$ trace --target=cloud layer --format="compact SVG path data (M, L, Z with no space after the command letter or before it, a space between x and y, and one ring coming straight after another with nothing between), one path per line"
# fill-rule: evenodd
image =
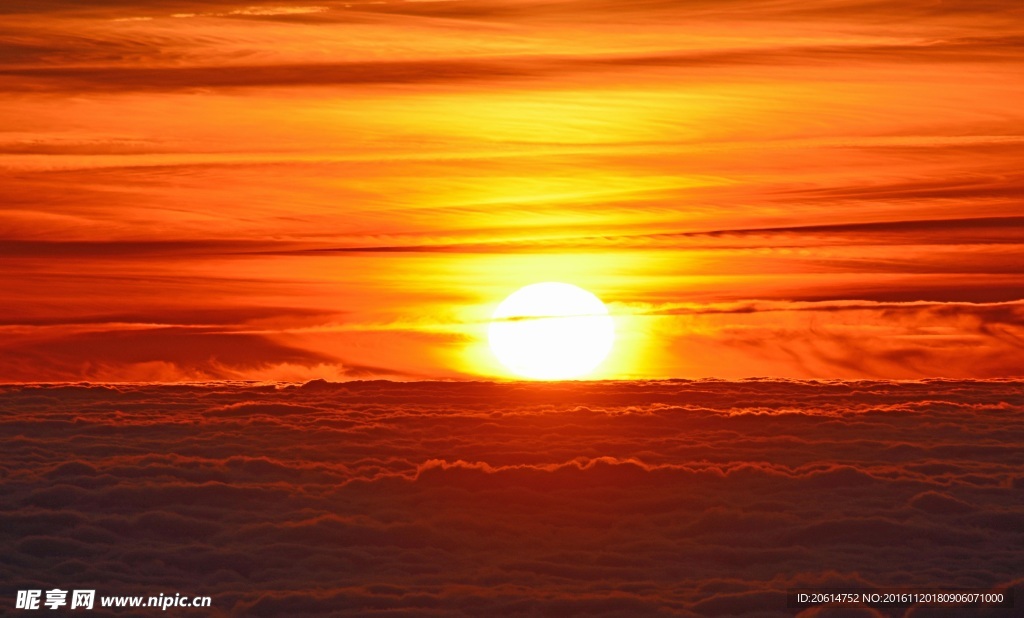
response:
M1024 387L1019 381L688 381L553 384L313 382L302 385L235 383L173 385L13 385L0 388L3 436L0 581L8 604L15 589L95 586L102 594L209 593L217 616L456 615L787 616L784 591L799 586L1000 588L1012 585L1022 559ZM851 615L940 616L938 610L916 607Z

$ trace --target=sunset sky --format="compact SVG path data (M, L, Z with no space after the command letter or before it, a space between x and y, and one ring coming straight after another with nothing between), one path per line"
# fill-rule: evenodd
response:
M560 280L588 289L607 303L619 336L610 358L590 377L981 378L1020 376L1024 370L1024 4L1012 1L767 1L443 0L253 4L227 2L14 0L0 9L0 381L116 381L509 378L487 348L486 328L497 303L524 284Z
M789 607L793 588L1015 593L1016 607L971 607L970 618L1001 618L1024 611L1024 42L1022 0L376 0L234 3L223 0L1 0L0 25L0 613L17 610L29 591L91 590L104 595L209 595L211 617L530 616L709 618L946 618L967 615L950 604ZM96 618L127 615L100 602Z

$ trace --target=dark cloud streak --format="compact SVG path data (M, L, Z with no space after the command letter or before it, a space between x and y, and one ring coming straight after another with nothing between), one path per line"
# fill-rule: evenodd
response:
M1013 216L859 222L755 228L722 229L576 237L562 240L516 241L477 243L320 248L305 250L301 253L372 253L439 252L494 253L542 250L583 249L590 247L619 247L635 249L664 248L673 240L711 240L715 244L686 245L692 248L714 248L733 249L748 246L723 244L722 240L751 238L759 240L762 246L789 246L785 239L793 236L810 237L791 246L806 246L815 236L833 240L823 244L997 244L1024 245L1024 217Z
M13 91L23 90L156 91L221 88L449 83L550 78L563 74L598 72L605 76L610 69L674 68L681 69L719 69L731 66L784 66L886 62L1024 62L1020 49L1022 37L993 37L943 41L913 45L881 45L819 46L587 57L547 55L539 56L509 56L478 59L433 59L413 61L389 61L209 66L119 66L118 62L103 66L36 66L0 69L0 84ZM14 58L29 54L23 49Z

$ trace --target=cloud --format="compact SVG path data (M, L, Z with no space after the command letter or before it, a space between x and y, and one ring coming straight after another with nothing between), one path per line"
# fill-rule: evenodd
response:
M164 91L186 89L299 86L441 83L472 81L487 81L529 77L531 73L521 60L512 59L496 62L469 60L392 61L303 64L280 64L253 66L214 66L131 68L124 67L96 68L53 68L0 70L0 79L7 77L8 88L34 90L75 88L97 92L112 91Z
M0 364L0 378L4 381L27 381L88 379L102 381L172 381L240 378L255 368L283 378L326 376L335 379L376 375L394 377L402 373L356 364L349 364L331 356L278 343L263 335L233 332L207 326L164 326L140 325L130 328L119 325L87 325L85 330L57 326L44 329L42 334L10 337L1 347L4 360Z
M467 58L436 58L400 61L371 61L296 63L171 66L124 66L116 62L103 66L43 66L0 69L0 79L6 78L8 88L14 90L41 91L71 89L97 92L118 91L170 91L188 89L301 86L456 83L550 78L592 73L604 75L615 69L624 71L651 68L710 69L729 67L833 64L847 66L851 63L883 63L895 60L941 63L950 61L1017 62L1021 37L992 37L907 45L870 45L782 47L634 55L629 54L583 57L550 54ZM936 189L949 196L959 194L944 184L939 189L926 187L901 189L902 197L933 195ZM35 54L32 45L13 50L28 58ZM280 12L230 12L234 15L276 15ZM1009 195L1007 188L999 195Z
M513 253L560 250L577 250L602 248L662 250L669 248L712 249L734 250L739 247L761 247L839 245L975 244L1021 244L1021 230L1024 226L1024 216L907 220L807 225L765 228L700 230L675 232L667 231L638 235L620 235L580 236L554 240L544 239L473 243L343 247L302 249L297 252L316 254L345 253L415 253L419 252L462 253Z
M48 588L71 581L104 594L152 594L169 590L212 595L215 609L233 615L540 615L787 616L785 590L808 586L996 588L1011 585L1019 562L1019 496L1021 383L1012 380L810 381L761 379L575 383L389 382L234 383L0 386L1 425L9 439L0 461L3 494L0 573L9 589ZM880 615L939 616L917 607ZM865 607L849 615L877 616ZM835 615L807 609L801 616Z
M71 258L111 259L116 260L130 258L136 259L154 256L193 256L207 258L213 255L238 254L266 248L266 244L248 241L228 240L197 240L139 241L61 241L39 240L6 240L0 248L0 255L13 258L54 257Z

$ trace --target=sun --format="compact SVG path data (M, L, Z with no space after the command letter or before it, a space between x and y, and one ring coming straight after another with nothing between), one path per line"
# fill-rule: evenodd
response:
M575 285L556 282L544 282L526 286L509 295L495 310L489 329L489 341L492 352L507 369L519 376L532 379L549 380L577 378L589 374L607 357L612 348L615 337L614 322L603 302L593 294Z

